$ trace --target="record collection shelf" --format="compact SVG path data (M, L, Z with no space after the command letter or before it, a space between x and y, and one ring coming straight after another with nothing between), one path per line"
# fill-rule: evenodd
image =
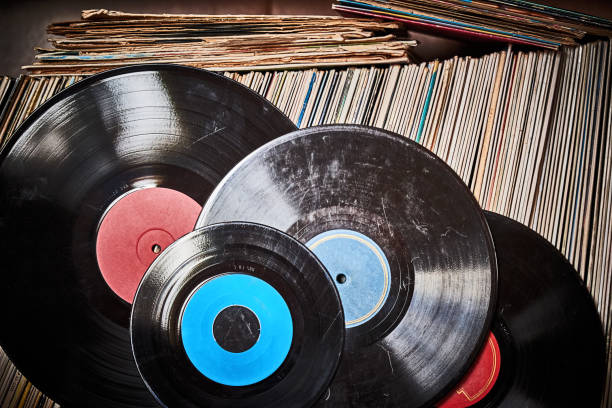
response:
M282 110L300 128L327 123L356 123L380 127L400 134L422 144L447 162L470 188L483 208L508 216L532 228L553 243L577 269L594 299L606 334L608 365L608 377L602 408L612 405L611 385L612 287L612 115L611 91L612 40L602 40L557 51L518 51L511 48L477 58L457 57L443 61L415 64L222 73L261 94ZM16 79L5 77L0 81L0 145L4 146L20 123L47 99L79 80L82 76L23 76ZM0 406L5 407L50 407L54 404L20 375L3 352L0 356Z

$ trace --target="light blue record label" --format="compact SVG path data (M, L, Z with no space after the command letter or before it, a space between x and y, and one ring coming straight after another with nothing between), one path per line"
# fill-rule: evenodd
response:
M265 281L250 275L230 273L212 278L199 287L192 295L184 308L181 324L181 337L184 350L195 368L212 381L229 386L244 386L253 384L263 380L275 372L285 360L292 344L293 334L293 323L290 311L285 301L278 291ZM223 348L216 340L213 331L213 324L222 311L232 306L244 307L255 315L259 324L259 336L251 347L241 352L232 352Z
M358 326L370 320L382 307L388 297L391 279L390 268L387 258L381 248L370 238L358 232L345 229L336 229L324 232L312 238L306 244L325 266L334 279L339 292L344 310L346 327Z

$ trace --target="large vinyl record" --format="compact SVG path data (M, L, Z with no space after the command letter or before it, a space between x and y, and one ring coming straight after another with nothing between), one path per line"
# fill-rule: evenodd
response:
M162 65L125 68L87 78L51 99L27 120L2 153L0 167L0 233L4 239L0 251L3 271L0 298L0 343L17 367L38 387L63 406L112 407L139 407L156 405L138 374L131 351L128 328L131 302L140 279L153 259L172 242L192 229L203 203L221 178L247 154L267 141L296 128L283 114L259 96L231 80L206 71L176 66Z
M339 296L332 279L316 256L296 240L281 232L265 226L245 223L227 223L206 227L192 232L172 244L150 267L140 285L134 303L131 326L132 342L137 365L145 381L162 404L169 407L270 408L308 407L318 400L331 381L339 363L344 341L344 318Z
M492 330L493 358L485 358L463 381L458 390L437 406L444 408L483 407L492 408L537 407L547 408L570 407L600 408L606 371L604 335L595 305L582 280L568 261L545 239L530 229L513 220L494 213L486 213L494 240L499 267L499 303ZM480 376L473 371L481 371Z
M347 330L345 351L338 374L320 406L380 407L385 406L420 407L433 402L464 374L484 341L495 304L496 264L491 237L483 214L467 187L446 164L425 149L401 136L370 127L341 125L316 127L294 132L269 143L247 157L231 171L210 196L197 223L201 226L224 221L250 221L272 226L288 233L307 245L320 259L335 279L343 304Z

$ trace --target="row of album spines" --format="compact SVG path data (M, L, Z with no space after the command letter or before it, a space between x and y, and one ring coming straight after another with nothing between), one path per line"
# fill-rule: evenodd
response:
M426 146L445 159L462 177L468 184L474 184L474 173L470 173L474 168L473 161L478 160L489 164L485 169L489 174L495 170L492 166L498 160L492 160L491 153L501 150L483 145L482 141L486 139L487 135L472 131L479 120L470 120L471 127L456 126L456 117L466 112L465 105L476 107L469 113L473 114L474 110L490 111L493 99L487 96L492 93L488 87L476 86L480 83L500 85L504 82L496 81L491 74L496 71L496 75L499 79L501 54L493 54L492 63L486 64L488 56L481 59L455 59L446 61L440 66L433 65L433 69L425 64L400 67L396 66L385 69L363 69L340 71L327 71L317 77L319 82L313 82L317 76L313 71L306 97L288 98L286 90L299 88L306 89L303 85L306 81L302 78L300 87L282 77L285 74L293 74L295 78L300 71L279 73L278 88L285 90L285 94L279 91L268 92L264 94L286 112L293 108L293 119L296 120L295 113L295 107L303 106L300 115L303 120L305 112L315 112L319 117L321 112L328 111L327 116L320 123L330 123L341 122L348 117L352 118L354 122L364 122L363 118L364 112L363 107L370 104L359 104L355 101L364 101L363 95L370 95L374 105L372 117L367 123L374 125L383 126L392 131L399 131L392 124L397 123L421 123L411 127L411 133L410 137L419 141L423 129L442 129L441 137L435 137L436 132L426 132L426 136L422 141ZM526 206L508 205L507 196L501 195L501 202L488 202L482 203L484 207L513 217L524 223L529 224L524 215L532 211L525 211L521 214L512 213L513 209L526 207L530 209L533 204L533 199L528 200ZM534 54L540 59L547 60L546 56L553 55L549 53L537 53L523 54L519 53L511 58L505 58L504 69L507 78L508 72L521 71L525 61L533 64ZM500 190L504 195L513 190L506 187L513 184L513 178L503 178L508 174L500 171L491 187L487 184L492 178L486 176L483 189L489 187L488 199L497 197ZM479 104L474 104L471 92L448 92L448 86L439 84L449 84L449 74L456 83L458 77L469 82L463 89L471 90L477 87L485 90ZM332 75L341 73L340 86L336 86L335 92L330 92L329 88L332 83L338 83L337 79L327 81L326 87L321 86L327 79L324 75ZM495 109L496 127L506 117L508 109ZM260 85L265 83L264 78L260 75L259 88L256 81L248 84L255 90L263 93ZM365 92L360 93L355 90L359 82L369 84ZM458 113L441 115L440 111L445 111L444 102L436 104L439 100L444 100L451 111ZM477 68L480 61L488 70L482 82L482 71ZM460 139L457 132L461 132L473 135L471 139ZM476 61L476 68L472 69L476 74L466 74L472 68L464 66ZM490 155L485 160L475 154L487 151ZM550 88L554 89L554 85L546 81L540 89ZM382 118L398 119L389 126L389 122L383 123ZM275 90L274 81L277 77L273 75L274 80L268 81L270 89ZM522 164L529 161L524 156L520 156L517 161ZM504 93L499 91L499 85L492 91L502 97ZM402 95L402 90L415 90L407 96ZM446 127L450 122L454 127L450 134ZM284 105L283 101L294 100L292 105ZM504 94L510 95L517 95L512 89ZM378 83L378 92L372 91L372 87ZM514 65L511 70L507 61L514 61ZM418 108L410 110L400 109L407 106ZM396 114L399 112L409 112L410 116ZM24 110L20 116L26 116L30 110ZM498 103L497 106L513 106L508 103L502 104ZM327 94L328 103L321 102ZM514 114L513 119L526 116ZM525 110L530 115L537 110ZM41 100L46 99L52 93L48 93ZM541 123L543 120L536 120L531 123ZM415 78L416 67L419 67L418 74ZM392 104L396 104L399 109L393 109ZM324 107L331 104L332 110ZM334 117L328 112L337 112ZM502 150L508 145L499 145ZM490 69L497 64L497 70ZM350 111L356 107L362 110ZM535 180L535 177L530 177L526 180ZM247 75L254 77L256 73L252 73ZM524 200L524 196L518 196L520 200ZM285 83L293 85L282 87ZM528 153L536 150L526 149ZM489 105L484 105L481 101L485 101ZM376 73L383 75L377 78ZM414 133L415 129L418 133L415 137ZM456 86L453 91L461 88ZM301 76L308 78L309 74ZM442 97L437 97L441 91ZM519 108L528 104L521 104ZM432 105L434 109L427 109ZM473 141L480 140L479 144ZM533 196L533 187L530 191ZM442 75L436 75L440 71ZM301 121L298 116L297 121Z
M55 403L32 385L16 368L9 359L2 349L0 349L0 407L5 408L59 408L59 405Z
M510 73L516 76L524 76L524 71L531 73L539 70L548 74L538 89L555 89L555 83L550 81L551 52L534 52L526 54L493 54L480 59L457 58L440 63L415 65L399 67L319 71L286 71L279 73L248 73L235 78L263 94L300 124L306 116L309 125L318 119L320 123L353 122L370 124L401 132L394 124L401 123L413 123L408 136L422 143L442 157L475 189L480 184L481 190L474 193L488 197L486 202L481 201L484 207L510 216L537 229L539 227L525 218L532 213L534 188L529 189L529 199L525 200L525 195L517 195L520 206L507 198L516 180L507 176L507 172L498 172L496 177L483 177L475 171L474 159L487 165L477 167L490 175L497 170L494 166L498 158L490 156L494 152L506 153L501 156L512 155L508 144L495 145L499 140L493 139L490 146L484 144L493 129L499 130L499 124L506 121L509 108L516 105L516 92L510 87L500 88L501 84L516 84L529 81L511 81ZM532 120L535 109L527 109L528 104L522 102L523 114L517 114L514 108L511 137L521 128L519 118L527 118L527 123L537 124L546 123L541 117ZM493 127L474 129L474 124L483 120L473 120L473 111L490 112L493 108ZM538 165L531 165L530 155L521 155L516 159L507 161L511 164L516 162L533 170ZM363 95L369 96L375 107L369 111L371 118L366 121L364 108L372 104L355 102L364 100ZM457 117L462 114L471 118L471 127L457 126ZM485 89L475 104L471 92L474 88ZM554 223L544 223L553 226L556 230L543 235L556 237L559 227ZM513 103L500 103L505 94L514 97ZM441 129L440 138L436 132L424 132L426 136L420 141L423 130ZM468 83L462 87L454 87L450 93L448 83ZM541 139L543 133L539 127L529 129ZM302 89L302 94L296 97L286 90ZM459 139L458 132L470 134L472 138ZM43 101L53 93L43 91ZM476 107L466 114L465 105ZM539 149L518 150L531 154ZM537 180L537 177L526 177L527 182ZM546 194L539 194L538 205ZM492 91L486 84L496 84ZM479 66L487 67L483 79L483 71ZM30 109L22 112L20 116L26 116ZM448 123L454 126L449 134ZM499 95L496 102L491 95ZM401 90L412 90L409 94ZM517 208L524 210L517 214ZM283 75L293 76L286 79ZM487 151L488 157L482 156Z
M464 180L473 185L474 183L471 171L473 169L472 160L467 159L477 151L483 152L482 144L472 143L475 139L483 142L483 133L465 131L466 127L455 126L449 137L437 137L436 129L448 130L443 126L457 122L455 116L465 113L464 107L468 104L481 108L480 111L490 111L492 98L481 98L480 101L485 100L489 105L474 104L471 93L465 92L461 95L459 105L456 101L457 92L453 94L444 93L444 89L449 89L442 84L448 84L448 73L451 73L452 80L457 81L457 77L453 74L459 71L458 78L463 78L464 73L468 71L460 64L469 61L486 61L487 56L480 60L464 59L455 64L455 60L445 61L438 69L443 73L437 76L438 67L434 64L433 69L422 64L419 76L415 79L414 74L410 76L409 69L417 66L406 66L400 69L397 65L388 69L375 69L374 73L383 71L382 78L371 77L372 69L366 70L357 70L354 76L351 70L342 71L342 75L354 78L350 80L340 78L340 84L344 83L344 86L337 86L336 92L327 98L335 102L337 106L331 109L327 109L328 115L319 123L332 123L348 121L363 123L365 121L363 117L364 113L363 107L369 105L364 103L358 105L357 101L363 100L362 95L371 95L376 107L370 111L375 113L367 123L372 125L383 126L392 131L402 131L393 125L397 123L412 123L410 137L420 142L423 129L433 129L433 132L426 132L422 142L429 148L446 160L461 175ZM302 119L309 112L316 112L315 118L323 111L326 104L321 102L321 96L329 93L329 85L335 81L328 81L327 88L319 86L326 80L325 76L333 71L327 71L315 81L316 73L312 75L306 98L292 98L284 97L285 100L294 100L292 105L284 106L281 92L266 93L266 96L292 116L295 121L301 122L300 117L296 117L295 108L301 106L300 115ZM495 82L495 78L491 77L491 69L483 81L469 81L470 77L482 79L477 75L468 75L469 85L464 89L473 89L475 84L485 82L484 90L489 90L486 85ZM500 206L489 203L482 203L486 209L496 209L502 213L507 213L506 202L502 202ZM455 115L439 115L443 110L444 102L436 104L439 100L450 101L451 112L459 112ZM461 139L456 136L460 131L475 135L473 139L466 139L469 143L458 145ZM499 114L495 115L497 126L501 120L506 117L507 110L497 108L494 112ZM529 223L524 218L525 210L522 214L509 214L514 217L525 223ZM370 87L363 87L364 91L360 93L354 90L361 88L356 85L360 83L368 83ZM478 160L491 164L496 162L489 156L484 161L482 157L477 157ZM403 98L402 90L418 90ZM279 88L286 89L306 88L303 86L283 86ZM373 92L370 86L379 83L379 92ZM443 92L443 98L438 98L436 93L432 95L431 90ZM282 76L288 72L280 73L281 77L277 82L281 84L286 83ZM469 146L478 146L469 154L462 154L470 150ZM258 89L257 84L248 84L261 93L263 89ZM381 107L375 103L392 100L391 104L383 102ZM402 112L410 112L410 117L401 116ZM555 87L546 80L543 88L550 86ZM490 154L497 150L489 148L485 150ZM401 109L407 106L416 107L411 110ZM21 116L25 116L31 111L26 109ZM516 64L520 66L520 52L516 57L519 60ZM494 60L499 60L499 55L494 53ZM496 106L511 106L511 104L498 104ZM552 55L549 53L540 53L539 58L543 55ZM471 120L470 124L478 123L478 120ZM530 53L527 58L532 58L535 53ZM350 111L359 106L361 110ZM503 188L504 193L511 190L507 188ZM500 72L499 61L496 73ZM513 118L521 117L521 115L514 114ZM448 133L442 132L442 136L448 136ZM506 94L517 95L514 91ZM40 99L45 100L51 93ZM531 115L535 110L526 111ZM393 104L397 105L398 109L393 109ZM336 112L335 117L328 112ZM497 87L497 94L502 94ZM294 112L287 112L291 107ZM416 82L419 86L411 86ZM483 194L476 191L477 196ZM511 72L506 67L505 72ZM486 182L482 188L487 188ZM443 78L437 82L436 78ZM388 123L387 118L393 121ZM460 89L456 86L453 90ZM506 58L507 62L512 58ZM516 66L512 71L516 72ZM432 105L433 109L427 109ZM308 122L312 122L312 116ZM332 108L335 103L331 102ZM536 120L531 123L538 123ZM290 72L294 74L300 72ZM306 81L302 80L302 85ZM275 89L273 85L270 89ZM491 171L490 166L487 171ZM356 97L351 98L352 94ZM528 105L523 104L519 107ZM485 92L486 96L490 94ZM461 161L456 163L457 159ZM500 190L499 186L496 191ZM260 83L264 83L263 79Z

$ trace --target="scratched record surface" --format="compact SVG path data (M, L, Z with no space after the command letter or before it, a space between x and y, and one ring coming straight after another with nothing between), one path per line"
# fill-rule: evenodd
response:
M390 132L362 126L334 125L300 130L276 139L252 153L231 171L210 196L196 225L201 226L218 222L243 220L270 225L288 233L307 245L320 259L334 278L343 304L347 331L345 352L338 373L319 406L387 406L420 407L436 401L462 376L475 357L487 334L495 302L496 264L492 241L483 213L467 188L451 169L438 158L412 141Z
M160 65L124 68L89 77L54 97L28 119L2 153L0 167L0 234L3 238L0 255L3 260L0 294L0 344L28 379L63 406L115 407L156 406L142 381L133 360L128 329L131 303L140 278L153 259L172 241L192 230L203 204L211 190L230 168L255 148L295 127L288 119L266 101L235 82L212 73L190 68Z
M604 335L595 305L579 275L567 260L545 239L530 229L513 220L494 213L486 213L494 240L499 267L499 303L492 327L492 336L498 344L497 355L498 375L482 377L496 379L491 385L481 381L481 386L463 386L452 399L437 406L441 408L486 407L600 407L605 374L605 344ZM495 370L494 363L487 371L493 374Z
M338 366L344 342L344 317L339 296L332 279L316 256L298 241L283 233L267 226L245 223L222 223L195 230L174 243L154 261L142 281L135 298L131 323L132 344L137 365L145 381L162 405L173 407L308 407L318 400L329 384Z

